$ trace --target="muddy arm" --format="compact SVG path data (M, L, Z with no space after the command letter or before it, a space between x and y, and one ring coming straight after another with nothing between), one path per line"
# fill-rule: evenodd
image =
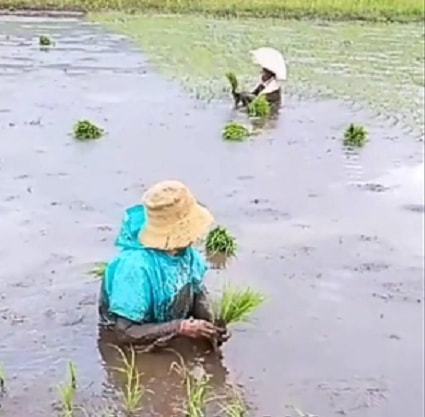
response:
M214 322L214 316L212 306L209 299L207 290L203 290L198 294L196 294L194 298L194 302L191 314L194 318L199 319L205 320L210 322Z
M164 323L154 323L138 324L130 321L124 318L118 317L115 324L114 329L119 341L123 343L145 344L147 345L161 341L170 340L178 335L181 323L181 320L175 320Z

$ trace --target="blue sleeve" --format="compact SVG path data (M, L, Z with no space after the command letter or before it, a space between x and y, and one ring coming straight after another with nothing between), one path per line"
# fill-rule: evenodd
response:
M204 283L204 279L208 270L207 264L203 256L199 251L195 249L190 249L192 250L191 257L191 280L194 287L195 293L199 293L199 292L204 290L205 285Z
M149 320L149 314L151 310L151 292L148 271L143 265L143 256L141 260L139 254L135 253L121 256L109 266L105 277L106 283L105 288L107 293L109 308L109 312L137 323L141 323Z

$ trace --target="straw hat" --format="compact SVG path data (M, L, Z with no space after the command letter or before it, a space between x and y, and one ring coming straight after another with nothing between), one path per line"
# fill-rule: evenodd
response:
M146 247L163 250L172 250L187 247L201 238L207 233L214 220L212 214L205 208L198 203L192 193L185 185L178 181L163 181L153 186L147 191L143 197L143 203L147 209L148 217L148 222L146 227L140 237L141 243Z
M287 72L286 65L285 61L281 53L277 49L267 47L263 47L258 49L251 51L251 54L254 62L264 68L274 73L278 80L286 80L287 76Z

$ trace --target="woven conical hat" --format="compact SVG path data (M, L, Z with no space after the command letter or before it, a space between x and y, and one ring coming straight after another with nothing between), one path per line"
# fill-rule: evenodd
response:
M173 250L187 247L202 238L208 231L214 220L212 214L204 207L200 205L187 187L179 181L164 181L155 185L148 190L143 197L143 201L148 213L148 222L146 227L140 237L141 243L146 247L164 250Z

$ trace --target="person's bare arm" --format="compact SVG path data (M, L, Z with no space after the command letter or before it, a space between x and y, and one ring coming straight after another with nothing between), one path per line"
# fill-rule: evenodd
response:
M115 324L114 329L119 341L122 343L130 343L148 345L158 341L170 340L178 335L181 327L182 320L175 320L164 323L153 323L139 324L118 316Z

